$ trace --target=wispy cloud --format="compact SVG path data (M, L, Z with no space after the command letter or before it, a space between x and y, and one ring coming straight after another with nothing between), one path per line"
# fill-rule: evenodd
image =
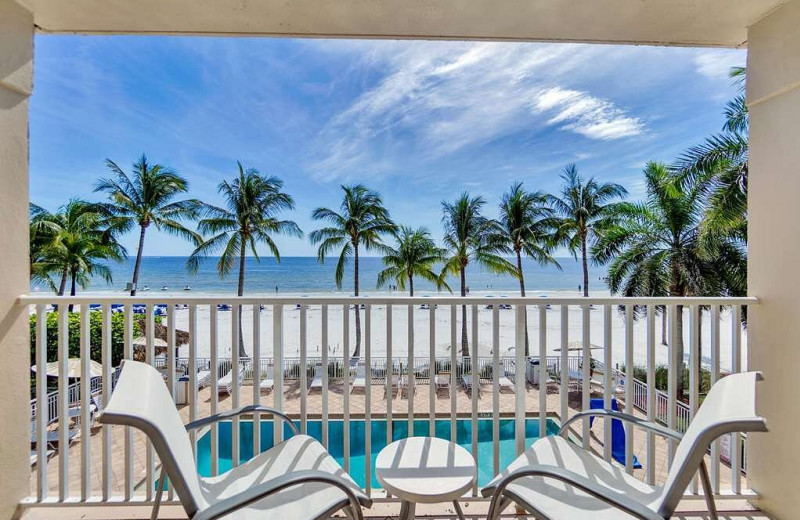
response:
M746 54L739 50L712 50L708 51L701 51L696 54L694 58L694 62L697 72L704 76L713 79L727 78L732 67L745 67L746 58Z
M331 180L362 173L367 167L370 173L379 175L396 167L397 161L410 154L438 157L522 131L554 125L590 139L608 140L636 136L643 132L645 125L640 119L629 115L611 100L598 97L588 92L569 88L570 83L598 51L594 47L574 45L420 42L400 46L394 43L384 45L368 57L372 63L378 63L387 72L355 98L352 104L331 118L318 137L318 149L324 150L311 167L320 180ZM333 52L350 51L352 46L335 46Z

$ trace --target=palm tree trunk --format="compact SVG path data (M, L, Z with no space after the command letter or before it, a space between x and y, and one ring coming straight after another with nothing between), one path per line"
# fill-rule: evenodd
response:
M134 268L132 283L133 287L132 287L130 295L135 296L137 291L137 287L142 257L143 249L144 242L147 225L140 225L140 236L139 240L136 260Z
M61 275L61 279L57 296L63 296L66 289L66 286L68 278L68 269L66 266L62 271Z
M409 283L410 297L413 297L414 295L413 275L409 274Z
M583 273L583 288L584 298L589 296L588 284L589 286L588 259L586 238L586 234L582 233L581 238L582 263Z
M353 357L357 358L360 357L361 339L360 305L357 300L355 307L355 323L356 343ZM354 247L354 293L357 298L359 295L359 257L358 246L357 243Z
M467 309L466 305L462 305L462 337L461 341L462 357L469 357L470 353L469 352L467 332ZM466 281L465 268L462 266L460 270L461 294L462 298L466 296Z
M71 285L70 296L75 296L76 294L76 278L77 274L75 270L74 269L71 273ZM73 308L74 308L73 304L70 304L68 308L68 312L73 312Z
M239 297L243 296L244 288L245 258L245 245L243 240L240 257L238 287L238 291L237 293ZM239 359L248 357L244 347L242 317L242 306L238 306L238 316L239 338ZM254 319L258 319L258 317L254 315Z
M517 267L519 276L519 280L521 297L525 298L525 287L522 267L521 256L521 251L517 249L516 253L517 261ZM524 352L526 357L530 356L529 351L529 339L527 323L527 306L525 306L524 311L525 335L525 350Z

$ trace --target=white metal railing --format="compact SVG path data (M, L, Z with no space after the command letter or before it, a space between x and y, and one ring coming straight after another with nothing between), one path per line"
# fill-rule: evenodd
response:
M459 429L456 419L468 420L473 454L496 473L500 470L500 417L515 418L514 438L517 454L525 448L526 418L539 418L540 435L547 434L547 417L564 417L589 408L591 391L601 392L606 407L617 394L625 412L642 414L678 430L686 427L700 403L701 363L715 382L723 373L743 370L746 351L740 321L742 306L758 304L756 298L504 298L502 310L497 299L482 297L231 297L95 296L60 298L34 294L18 300L36 315L34 364L41 375L48 358L66 361L77 340L87 376L89 354L99 346L90 344L90 312L101 312L100 350L103 375L96 381L84 378L70 386L66 377L58 377L58 395L48 394L45 378L37 378L32 411L32 445L38 453L31 503L46 504L152 501L157 463L152 447L128 429L105 426L93 433L88 415L90 397L98 392L106 403L113 389L118 358L133 360L136 319L146 320L144 359L163 371L166 384L175 397L180 376L189 376L185 420L247 403L268 404L289 411L303 432L309 432L310 403L320 423L318 435L325 446L336 450L345 470L351 469L351 441L362 438L367 493L376 494L371 488L372 419L386 420L386 441L392 441L397 420L407 421L411 432L416 420L427 421L429 434L436 433L436 419L449 419L451 439ZM271 440L258 435L240 436L241 420L213 426L203 441L211 475L222 471L221 427L226 428L230 466L282 439L283 431L276 427ZM712 485L721 497L742 494L743 467L741 437L730 438L730 465L722 464L719 441L710 452ZM669 367L666 393L638 380L618 387L625 374L604 367L643 365L650 383L660 362ZM660 441L647 432L642 479L656 484L657 453L673 454L674 444L659 451ZM678 342L681 326L689 369L688 404L676 399L679 364ZM479 458L478 420L492 420L490 461ZM67 411L77 405L81 408L80 434L84 441L68 451L73 428ZM342 391L342 382L358 373L362 366L365 380L363 395ZM157 318L167 326L167 352L156 356L154 325ZM57 304L57 342L48 346L46 315ZM74 303L81 322L79 338L69 338L68 305ZM219 376L236 366L229 398L220 399ZM666 309L668 345L657 349L656 336L662 309ZM461 356L461 306L467 306L468 356ZM626 470L633 473L634 429L626 428ZM360 313L362 334L361 352L354 358L356 310ZM187 329L191 340L176 353L176 329ZM601 452L611 461L611 428L608 422ZM575 434L587 447L592 443L587 420ZM709 359L700 360L701 320L708 322L704 344ZM501 397L501 376L510 378L512 396ZM273 392L259 391L265 376L273 378ZM202 370L209 370L208 389L200 389ZM430 399L413 399L418 390L427 387ZM548 393L529 383L535 379L551 386ZM364 421L365 432L352 433L355 420ZM63 448L48 462L48 445ZM255 432L267 417L253 416ZM248 356L239 356L240 333ZM591 354L596 346L603 348L601 360ZM110 319L115 312L123 315L119 332L119 321ZM330 432L336 419L336 447ZM202 438L191 436L196 451ZM572 391L580 392L580 399L570 400ZM686 310L679 324L678 308ZM530 366L529 359L546 361ZM242 327L235 326L241 313Z

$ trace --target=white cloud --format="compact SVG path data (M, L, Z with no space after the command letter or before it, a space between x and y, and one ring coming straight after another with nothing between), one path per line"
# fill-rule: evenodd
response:
M732 67L743 67L746 63L746 52L741 50L710 50L706 51L702 51L695 55L694 62L697 72L712 79L727 78Z
M325 152L311 166L321 180L331 180L365 172L377 174L397 167L397 159L411 154L437 157L521 131L552 125L588 138L604 140L635 136L643 131L645 125L610 101L566 87L602 48L576 45L428 42L403 43L393 42L371 42L365 65L386 71L377 82L364 90L348 107L332 117L319 134L316 148ZM358 41L327 48L328 51L357 53L364 49ZM549 121L541 119L549 114Z

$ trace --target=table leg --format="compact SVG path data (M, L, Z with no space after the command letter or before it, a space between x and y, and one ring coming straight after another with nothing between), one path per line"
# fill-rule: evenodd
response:
M457 500L453 500L453 504L457 515L460 520L465 520L465 518L462 510Z
M399 520L414 520L415 516L415 503L403 500L401 502L401 509L399 517Z

